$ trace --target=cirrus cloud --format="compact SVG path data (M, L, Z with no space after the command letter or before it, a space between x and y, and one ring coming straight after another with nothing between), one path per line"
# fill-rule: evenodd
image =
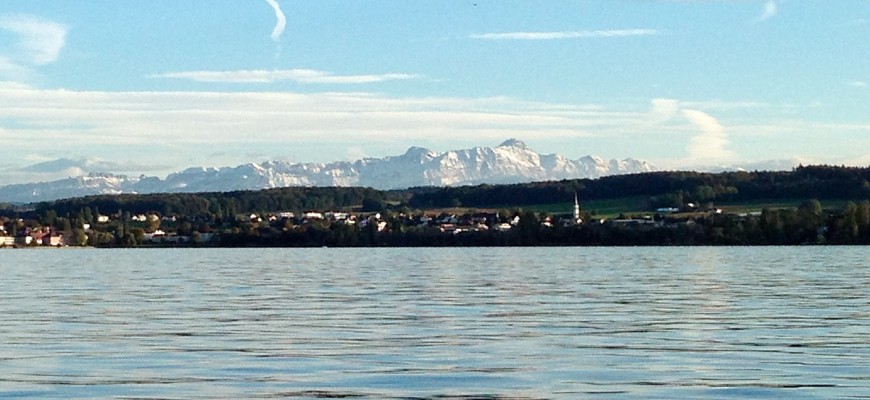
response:
M399 80L407 80L419 78L417 74L397 73L353 75L336 75L328 72L309 69L290 69L286 70L246 70L224 71L192 71L174 72L151 75L152 78L186 79L198 82L217 83L271 83L281 81L293 81L304 84L360 84Z
M601 30L579 31L532 32L517 32L495 33L473 34L468 37L473 39L494 40L548 40L571 39L620 37L641 36L658 35L659 31L652 29L622 29L620 30Z
M53 21L30 15L8 15L0 17L0 29L16 34L19 40L14 44L15 54L7 56L21 63L35 65L44 65L52 63L57 60L62 49L65 45L67 30L66 26Z

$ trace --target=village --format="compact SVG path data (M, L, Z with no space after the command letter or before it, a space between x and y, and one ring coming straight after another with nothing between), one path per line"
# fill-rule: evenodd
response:
M489 238L512 235L552 237L571 235L565 229L586 228L601 231L641 232L661 228L703 231L712 216L733 224L760 218L762 213L726 214L719 208L698 209L698 205L690 203L681 208L669 207L639 214L602 217L582 211L576 195L571 209L564 213L537 213L514 209L491 210L445 209L425 211L387 210L372 212L325 211L286 211L238 214L229 219L211 216L160 215L156 213L132 214L121 210L108 214L88 210L71 217L47 215L16 218L0 217L0 248L68 247L72 246L115 247L233 246L260 243L293 245L295 240L311 245L316 243L303 236L316 236L325 244L371 245L371 235L423 235L439 243L456 243L445 240L445 236L472 238L476 235ZM368 236L369 241L348 240L349 235ZM345 239L326 239L330 235ZM818 233L823 234L826 228L821 227Z
M76 227L69 221L74 218L16 218L0 217L0 248L27 247L110 246L127 236L133 237L133 245L207 245L215 242L221 233L229 234L254 231L259 235L272 235L291 230L305 230L313 226L324 228L343 226L378 232L401 231L409 229L433 229L449 235L485 231L508 232L521 222L520 211L477 211L469 213L448 212L432 213L379 212L355 213L340 211L322 211L255 213L238 215L231 221L204 221L178 215L161 216L155 213L133 215L120 211L108 215L85 213L75 218ZM540 224L544 227L580 225L582 221L579 203L575 197L574 209L571 214L553 216L547 215L541 216Z

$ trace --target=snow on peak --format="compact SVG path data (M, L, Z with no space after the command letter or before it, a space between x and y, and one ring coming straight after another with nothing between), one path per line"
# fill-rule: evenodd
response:
M501 143L498 147L512 147L527 148L528 146L522 141L518 139L514 138L510 138Z
M573 160L557 154L540 155L518 139L508 139L496 147L477 147L438 153L422 147L410 147L404 155L365 159L354 162L339 161L328 163L294 163L283 161L244 164L234 167L212 168L191 168L170 174L166 178L144 177L129 178L123 175L93 174L87 182L82 177L64 182L58 181L0 187L0 202L33 202L106 193L209 192L258 189L293 186L364 186L380 189L401 189L418 186L432 186L518 183L548 180L595 178L608 175L635 173L651 171L653 167L644 162L631 159L606 161L598 157L588 156Z
M421 160L430 159L437 156L438 154L428 149L423 147L413 146L408 149L404 155L406 158L410 158L416 160Z

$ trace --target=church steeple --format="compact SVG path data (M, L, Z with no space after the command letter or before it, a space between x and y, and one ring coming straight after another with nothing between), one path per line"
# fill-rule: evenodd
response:
M575 192L574 204L573 211L573 219L575 223L579 223L581 222L580 213L580 207L578 197L576 191Z

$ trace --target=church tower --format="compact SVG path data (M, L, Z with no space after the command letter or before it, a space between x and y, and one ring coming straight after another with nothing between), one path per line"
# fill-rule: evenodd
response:
M580 217L580 207L578 197L576 191L575 192L575 196L573 210L573 219L574 223L581 223L582 221Z

